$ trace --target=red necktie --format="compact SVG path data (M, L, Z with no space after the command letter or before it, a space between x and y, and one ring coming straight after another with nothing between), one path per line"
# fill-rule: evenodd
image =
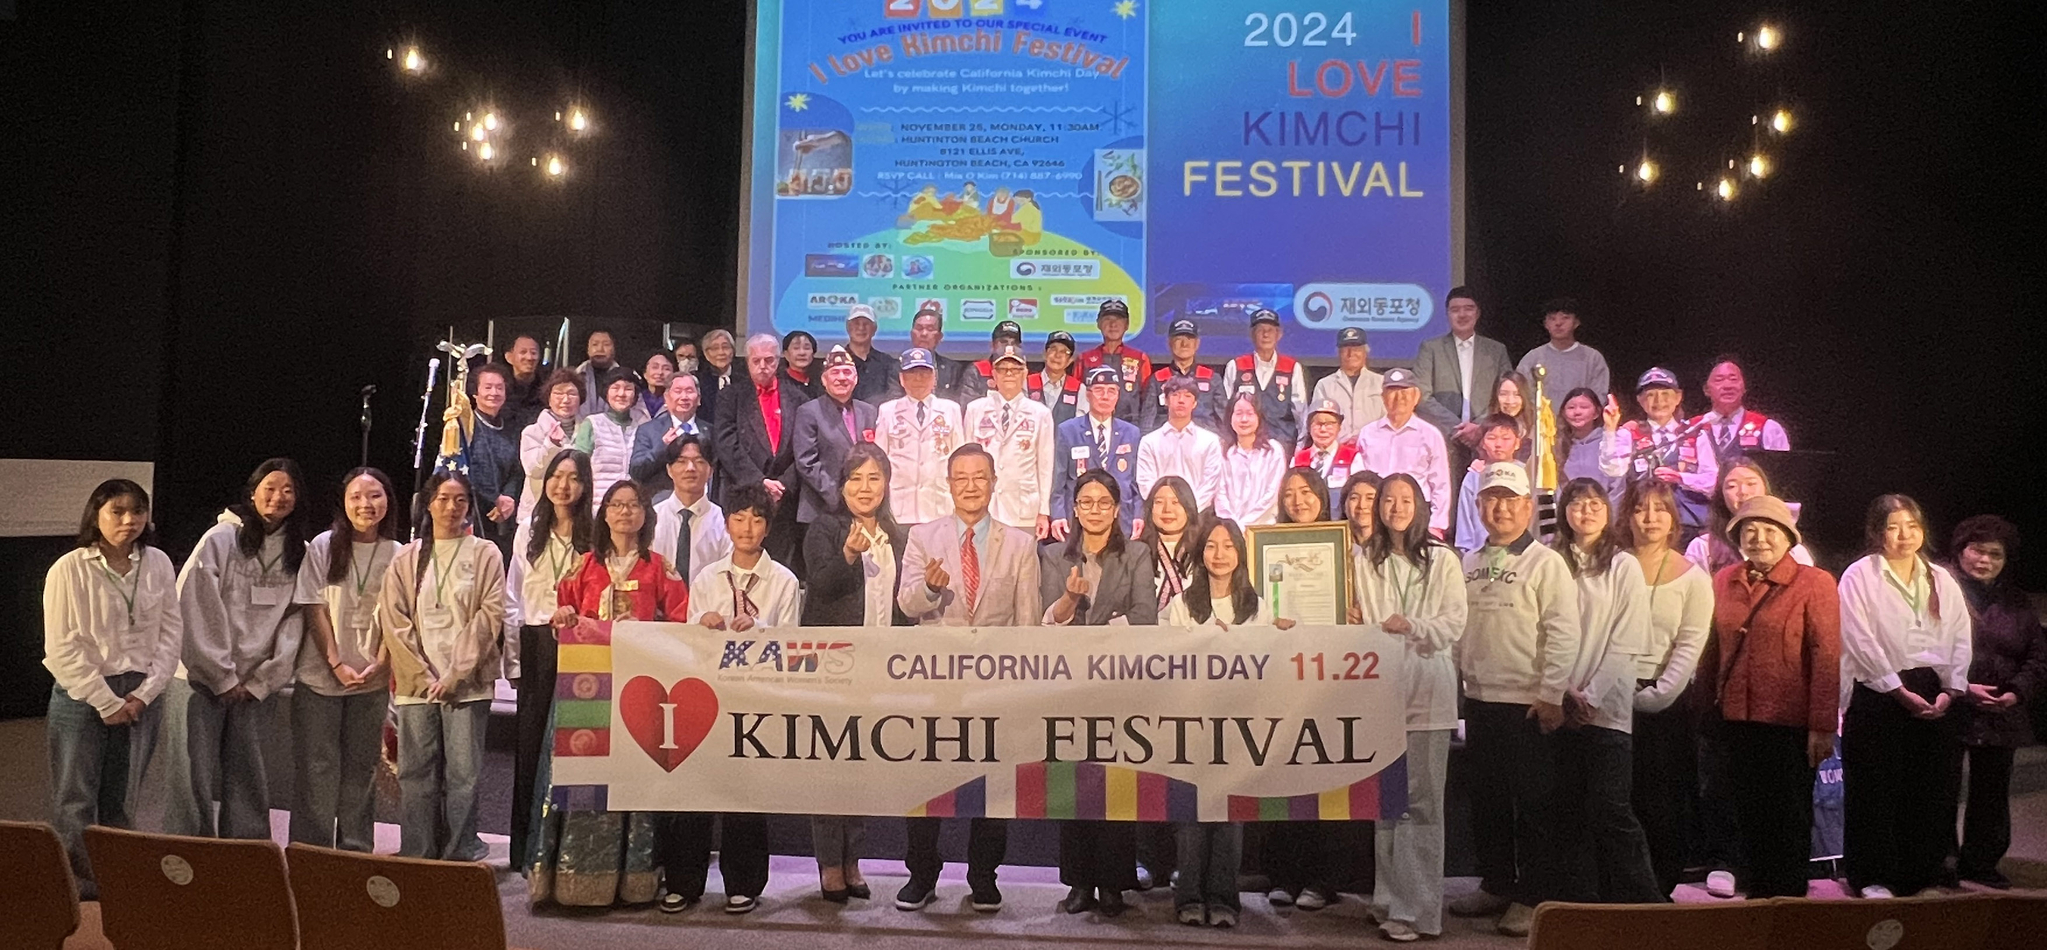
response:
M974 542L974 530L970 528L962 534L960 560L962 577L965 593L968 616L970 620L977 605L981 578L977 551Z
M737 615L752 618L758 618L758 608L750 599L749 595L759 576L748 572L744 588L740 585L733 572L727 571L727 577L733 593L734 610Z

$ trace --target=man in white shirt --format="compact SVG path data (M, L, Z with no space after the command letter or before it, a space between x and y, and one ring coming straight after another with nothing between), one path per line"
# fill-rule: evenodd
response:
M1171 376L1160 383L1167 414L1165 424L1141 438L1137 453L1136 472L1137 495L1148 499L1155 484L1163 477L1179 476L1191 486L1199 509L1210 508L1220 487L1223 471L1222 447L1219 437L1206 427L1194 424L1195 411L1201 400L1200 381L1190 375Z
M880 405L876 425L876 439L890 459L890 510L899 523L910 526L950 516L953 504L945 484L946 460L954 449L968 440L959 405L933 394L937 384L937 364L931 350L915 346L901 355L899 378L905 395Z
M1315 383L1310 405L1319 406L1327 402L1336 404L1340 413L1341 426L1336 440L1343 442L1351 441L1362 426L1384 415L1382 397L1383 376L1367 368L1370 350L1364 329L1356 327L1343 327L1337 334L1339 365L1338 370Z
M1413 371L1397 367L1386 372L1381 393L1386 415L1363 426L1357 434L1358 457L1352 470L1363 469L1384 476L1403 471L1415 478L1422 488L1429 504L1429 529L1440 539L1447 532L1453 497L1450 486L1448 449L1441 432L1414 415L1422 394Z
M1787 451L1791 448L1786 431L1778 421L1745 407L1746 371L1740 359L1732 354L1722 354L1715 359L1702 390L1713 407L1703 415L1694 417L1687 424L1704 426L1703 433L1712 443L1722 465L1734 458L1759 451Z
M658 457L674 490L660 497L653 507L656 517L654 552L663 555L680 579L689 583L705 566L732 553L732 543L726 531L724 512L708 498L707 490L711 467L704 453L702 437L686 433L664 446Z
M1575 335L1581 325L1578 303L1570 298L1560 298L1545 303L1543 321L1550 338L1548 342L1525 354L1518 364L1518 372L1533 381L1537 365L1546 367L1545 390L1552 403L1553 410L1561 416L1563 399L1574 389L1582 387L1603 395L1611 392L1608 364L1599 351L1578 342Z
M1240 394L1249 393L1256 397L1259 413L1270 435L1289 454L1298 447L1302 421L1309 394L1301 366L1292 358L1277 353L1277 345L1282 335L1281 320L1273 310L1262 308L1252 314L1250 321L1250 338L1255 351L1235 358L1226 368L1226 383L1219 398L1225 407ZM1227 421L1225 411L1218 414Z
M1480 518L1486 528L1486 544L1463 557L1469 607L1464 635L1456 650L1466 698L1467 748L1472 766L1473 816L1481 890L1452 901L1446 909L1458 916L1502 915L1496 927L1504 934L1526 936L1537 904L1568 893L1567 843L1557 841L1551 801L1557 779L1557 730L1564 722L1563 702L1577 655L1581 630L1576 587L1561 554L1535 542L1529 531L1535 513L1526 469L1513 462L1488 463L1479 484Z
M1050 535L1050 495L1055 479L1054 462L1055 436L1051 410L1023 393L1029 367L1018 344L1006 343L995 355L992 366L993 392L971 403L964 412L964 430L968 438L990 450L1002 475L990 506L997 522L1033 533L1040 541Z
M661 458L663 448L682 435L698 435L706 439L710 436L708 420L699 420L700 382L693 374L677 373L670 378L663 393L663 411L638 429L635 434L629 469L631 476L651 492L658 492L670 488Z

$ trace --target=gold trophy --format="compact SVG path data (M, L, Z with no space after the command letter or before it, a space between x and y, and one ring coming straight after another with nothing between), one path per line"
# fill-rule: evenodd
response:
M479 356L489 356L492 348L482 343L465 345L445 340L438 344L438 349L449 354L453 366L447 383L448 391L437 467L445 467L467 473L466 452L474 432L476 415L467 391L469 361Z

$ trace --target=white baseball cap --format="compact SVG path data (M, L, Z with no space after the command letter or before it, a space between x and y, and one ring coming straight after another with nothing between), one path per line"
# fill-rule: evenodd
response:
M1496 489L1505 489L1517 496L1529 496L1531 492L1529 477L1523 465L1517 462L1489 462L1481 472L1479 486L1480 493Z

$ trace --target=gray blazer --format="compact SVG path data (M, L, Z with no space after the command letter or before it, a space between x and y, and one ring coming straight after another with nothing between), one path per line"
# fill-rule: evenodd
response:
M981 583L976 607L970 616L965 601L955 517L949 516L916 526L910 530L898 578L898 606L919 624L955 626L1038 626L1041 614L1039 564L1035 536L991 520L986 555L980 562ZM946 589L933 593L925 584L926 562L939 559L950 580Z
M1447 334L1421 342L1413 367L1423 395L1416 413L1448 436L1459 422L1463 403L1464 384L1452 335ZM1514 368L1504 344L1479 334L1474 338L1472 402L1472 422L1480 420L1491 401L1491 388L1502 374Z
M1132 625L1155 625L1157 621L1157 602L1154 566L1151 553L1135 539L1126 539L1120 554L1102 556L1100 582L1081 603L1070 623L1078 625L1102 625L1120 616ZM1066 542L1045 545L1040 550L1040 599L1047 609L1063 596L1070 571L1082 562L1068 558Z
M839 407L828 397L819 397L803 404L796 412L793 433L795 467L801 481L797 520L805 525L813 522L820 513L838 510L841 506L840 473L845 457L854 444L855 436L848 433ZM855 399L850 402L859 434L864 437L875 429L878 410L872 404Z

